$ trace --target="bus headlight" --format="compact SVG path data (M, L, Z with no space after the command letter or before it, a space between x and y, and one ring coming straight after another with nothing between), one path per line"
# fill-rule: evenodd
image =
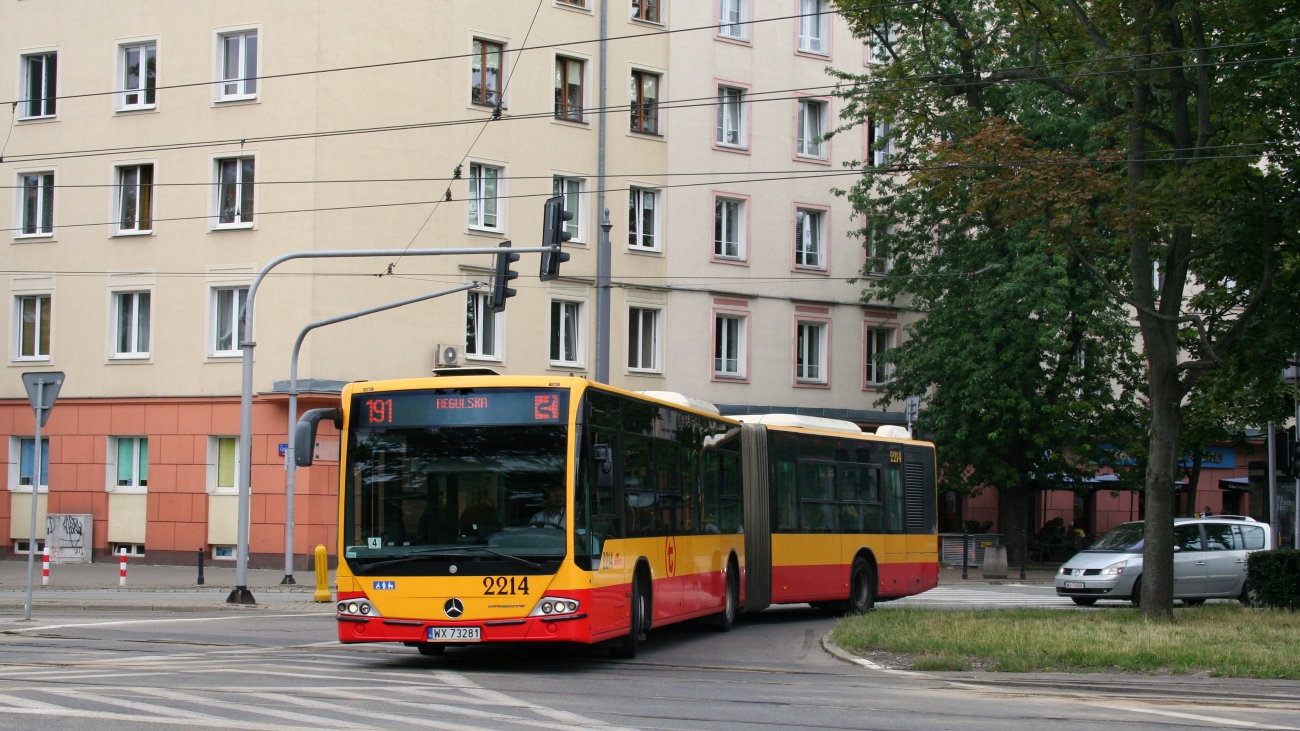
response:
M339 602L337 606L338 614L342 616L379 617L382 616L368 599L363 598L355 600Z
M530 614L529 616L549 616L571 614L578 612L580 605L579 601L565 598L543 597Z

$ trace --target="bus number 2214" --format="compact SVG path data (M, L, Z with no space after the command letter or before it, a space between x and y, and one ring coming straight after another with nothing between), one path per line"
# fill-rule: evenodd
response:
M528 577L510 577L500 576L494 577L488 576L483 578L484 595L529 595Z

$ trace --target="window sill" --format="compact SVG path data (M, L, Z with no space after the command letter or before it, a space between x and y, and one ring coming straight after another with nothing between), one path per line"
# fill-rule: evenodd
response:
M124 106L120 107L115 110L115 115L129 115L141 113L157 112L158 108L156 104L151 105L131 106Z
M549 362L547 369L548 370L562 371L568 373L572 373L576 371L585 371L586 369L585 365L575 363Z
M151 228L150 230L130 231L132 230L118 231L110 235L110 238L126 238L146 236L152 236L154 232Z
M214 104L221 105L255 102L260 100L259 96L255 94L253 95L244 95L221 97L214 100Z
M224 363L241 361L243 356L241 352L223 352L210 354L206 357L206 361L210 363Z
M662 21L655 21L634 17L629 17L628 20L630 24L647 26L659 29L666 27L666 23Z
M504 359L500 357L482 355L465 354L465 360L470 362L490 364L503 365Z
M255 222L248 222L246 223L220 224L214 225L210 227L210 232L231 231L252 230L255 226Z
M627 133L629 136L651 140L660 141L665 141L665 134L661 132L648 132L629 129Z
M646 377L663 378L664 374L662 370L636 369L628 368L626 371L626 375L634 377Z
M645 256L651 256L662 257L664 253L662 248L650 248L627 246L626 251L627 253Z
M828 60L832 57L830 52L825 52L796 48L795 55L815 58L821 60Z
M587 130L592 129L592 125L588 122L584 120L577 120L565 118L564 117L552 116L551 119L552 123L559 124L563 126L567 126Z
M714 255L711 260L712 263L716 263L735 266L749 266L747 259L740 258L722 257Z
M814 156L804 155L796 153L793 159L798 162L803 162L812 164L827 165L831 164L829 157L823 156Z
M713 374L713 379L715 382L734 383L748 383L749 379L746 375L738 374L719 373L715 371Z
M792 272L799 273L821 275L825 276L829 274L828 268L811 266L796 265L792 268Z
M21 117L15 121L20 124L46 123L58 121L58 114L53 115L49 115L29 117Z
M829 389L830 385L824 381L820 381L796 379L795 387L800 388L816 388Z
M25 494L29 494L33 491L30 485L18 485L14 486L10 486L9 491L13 493ZM49 490L49 485L42 485L37 494L48 494Z
M559 8L571 11L582 13L590 16L594 14L591 7L585 5L581 5L565 2L562 0L553 0L553 6Z
M215 488L208 488L206 491L208 495L217 496L228 496L237 497L239 494L238 488L234 487L219 487Z
M115 353L109 357L109 362L133 362L135 363L147 361L151 358L151 353Z
M49 233L27 234L15 234L12 239L16 242L50 240L54 240L54 232Z
M144 486L109 486L106 491L111 494L130 495L148 495L148 489Z
M747 47L752 47L752 41L748 38L731 36L720 33L715 33L714 39L718 41L735 44Z
M47 356L43 357L19 357L11 359L11 365L15 366L48 365L52 363L52 359Z
M470 234L497 237L503 237L505 234L503 229L499 229L469 226L465 231Z
M715 141L713 147L715 150L724 152L749 155L751 151L747 145L732 145L720 143Z

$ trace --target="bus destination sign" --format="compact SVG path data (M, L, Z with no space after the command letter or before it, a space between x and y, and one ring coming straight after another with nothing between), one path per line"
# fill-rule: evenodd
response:
M351 413L352 424L357 427L397 427L566 423L568 414L568 391L561 389L442 389L426 391L373 392L354 395Z

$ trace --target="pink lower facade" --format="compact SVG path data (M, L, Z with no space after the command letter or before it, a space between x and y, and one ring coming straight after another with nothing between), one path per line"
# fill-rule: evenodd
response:
M77 398L59 399L43 432L49 451L46 485L38 499L38 551L44 544L45 513L93 515L92 548L96 562L122 550L155 564L195 564L199 550L211 561L232 560L237 528L237 494L233 486L230 441L239 437L239 400L238 396L110 399ZM286 469L279 447L287 443L288 401L282 393L256 396L253 409L249 566L265 568L284 567L286 500ZM315 547L322 544L334 555L337 529L338 433L329 422L322 422L316 465L297 471L295 495L295 568L308 569ZM0 503L0 558L25 553L30 529L31 470L34 420L28 401L4 400L0 402L0 452L8 466L8 494ZM147 443L147 480L121 487L115 462L119 439ZM305 394L299 398L299 410L338 405L338 395Z

